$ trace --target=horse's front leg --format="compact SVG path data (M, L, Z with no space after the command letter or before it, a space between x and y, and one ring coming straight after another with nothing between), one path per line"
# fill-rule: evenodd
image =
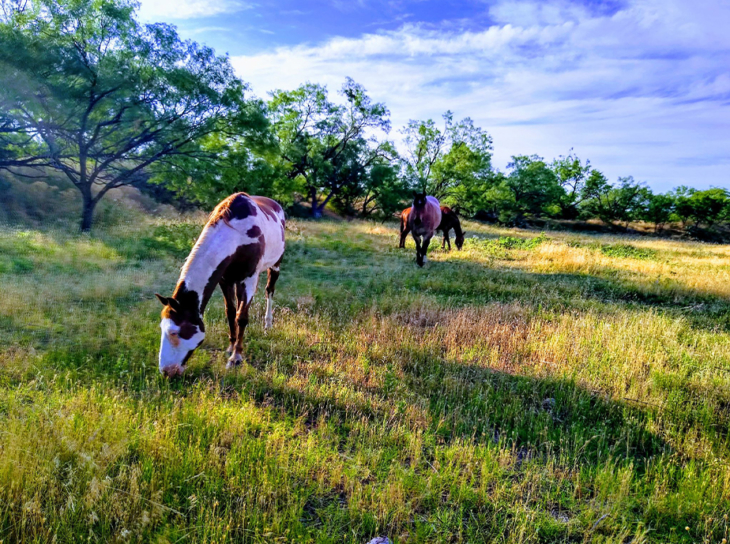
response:
M231 355L234 350L234 346L237 335L236 315L237 311L236 289L235 284L232 284L221 282L220 286L224 296L224 301L225 307L229 330L229 346L226 350L226 354Z
M243 281L238 284L238 308L236 316L237 330L237 334L233 352L230 357L227 364L227 368L238 365L243 361L242 350L243 352L243 339L246 328L249 322L249 308L257 286L259 277L256 273L255 275Z
M420 264L421 260L421 237L414 234L412 234L412 236L415 242L416 248L416 258L418 264L419 262L419 266L423 266Z
M420 257L420 261L418 262L419 266L423 267L427 259L426 257L428 249L431 239L432 235L424 237L421 247Z

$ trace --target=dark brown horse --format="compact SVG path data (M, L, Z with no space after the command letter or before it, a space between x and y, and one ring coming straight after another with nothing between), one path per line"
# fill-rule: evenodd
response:
M449 236L449 231L453 229L455 234L455 244L458 250L461 250L465 239L457 214L450 208L446 206L441 206L442 218L441 222L437 230L440 230L443 234L442 249L444 249L447 243L449 251L451 250L451 244Z
M285 216L280 204L268 198L237 193L222 201L214 210L185 263L172 297L156 295L164 307L162 312L159 368L162 373L170 377L184 373L186 362L205 337L203 316L207 303L218 285L223 292L229 327L230 344L228 350L231 355L227 366L239 364L242 360L243 333L248 323L249 307L256 290L260 273L268 270L266 290L267 305L265 321L266 329L272 325L272 300L285 245Z
M455 232L455 242L457 249L461 250L464 242L464 234L461 228L460 222L456 213L450 208L446 206L440 206L442 217L441 222L437 230L443 231L442 250L447 243L450 251L451 245L449 235L449 231L453 229ZM401 214L400 227L400 240L399 247L404 249L406 238L410 231L408 224L408 219L412 209L410 207L403 210Z
M405 239L410 231L416 244L417 254L417 264L422 267L426 261L426 256L430 241L441 222L442 213L438 200L434 197L425 195L427 193L414 193L414 199L412 207L403 211L401 215L401 235L399 248L405 247Z

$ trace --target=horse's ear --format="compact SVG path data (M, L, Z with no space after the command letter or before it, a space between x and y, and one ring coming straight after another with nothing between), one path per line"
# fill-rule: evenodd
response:
M414 190L411 192L413 193L413 197L416 198L418 195L418 193Z
M157 293L155 293L156 298L158 299L163 306L167 306L169 302L169 299Z

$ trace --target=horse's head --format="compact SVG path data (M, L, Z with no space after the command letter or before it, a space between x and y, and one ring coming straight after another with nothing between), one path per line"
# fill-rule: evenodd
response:
M413 191L413 196L414 198L413 203L413 207L417 209L421 209L425 207L426 203L426 192L420 193Z
M168 377L180 375L184 372L186 362L205 337L204 326L197 310L192 311L184 308L179 301L172 297L167 298L156 293L156 296L164 306L161 315L161 340L159 358L159 368L161 373Z
M464 233L460 233L462 234L457 234L455 237L455 244L458 250L461 250L464 243L465 238Z

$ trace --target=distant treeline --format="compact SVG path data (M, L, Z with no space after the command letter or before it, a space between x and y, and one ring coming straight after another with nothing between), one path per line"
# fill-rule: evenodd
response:
M135 18L136 4L128 0L0 0L0 167L17 175L41 177L51 169L65 177L81 193L81 230L90 230L97 204L109 190L127 185L158 185L185 201L210 207L231 192L242 191L270 196L289 206L304 202L311 216L320 217L326 207L347 216L390 217L409 203L412 190L425 190L465 216L519 226L530 218L597 219L617 226L640 220L654 224L656 230L673 221L687 228L708 228L730 220L730 195L721 187L700 191L684 186L660 195L628 176L611 183L599 170L573 153L548 161L534 155L513 156L504 173L492 166L492 137L468 118L457 120L447 111L440 122L413 120L397 130L401 144L395 147L387 106L372 101L362 86L347 78L335 100L322 85L307 83L292 91L274 90L266 101L249 95L247 86L235 75L227 57L218 56L208 47L180 39L174 27L165 24L141 25Z

